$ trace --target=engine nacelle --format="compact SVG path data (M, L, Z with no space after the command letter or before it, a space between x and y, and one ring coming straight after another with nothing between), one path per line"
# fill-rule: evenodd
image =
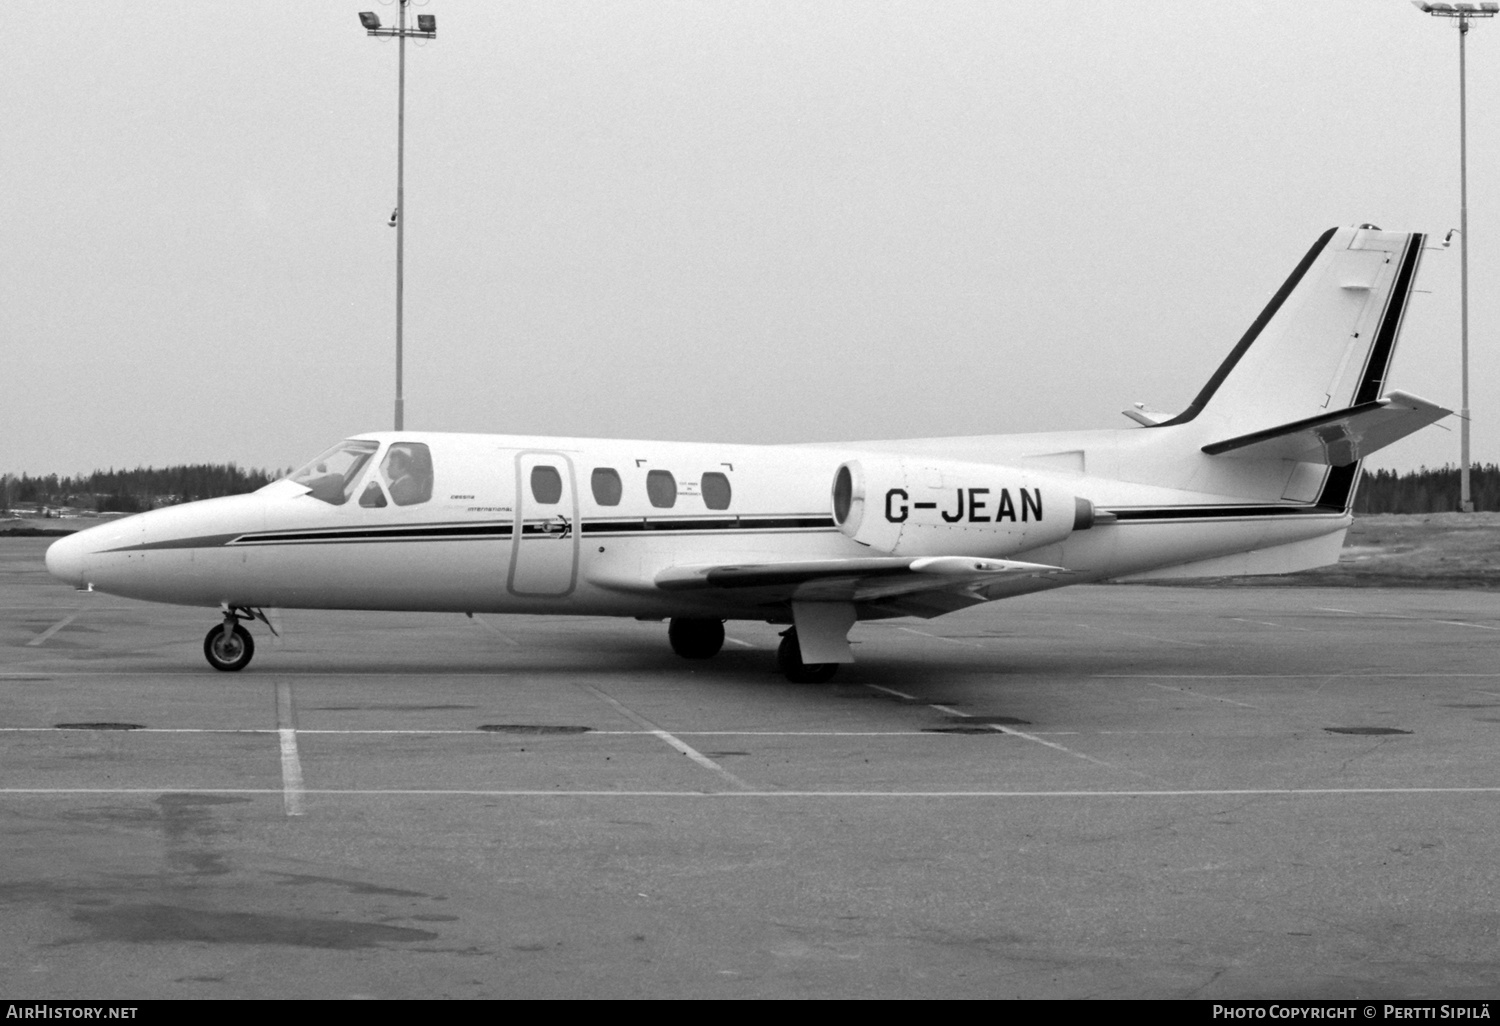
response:
M1005 466L891 456L849 461L839 467L833 482L833 516L842 534L879 552L900 556L958 555L1004 557L1060 541L1074 531L1092 527L1095 517L1092 503L1075 495L1070 481L1053 475Z

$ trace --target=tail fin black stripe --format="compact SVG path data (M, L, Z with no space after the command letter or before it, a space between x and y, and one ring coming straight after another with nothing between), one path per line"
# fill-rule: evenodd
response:
M1192 420L1200 413L1264 328L1275 315L1325 248L1337 229L1332 227L1322 234L1305 255L1291 274L1275 294L1204 387L1186 409L1176 416L1155 426L1160 427L1178 425Z
M1408 240L1386 308L1382 316L1352 405L1371 403L1380 397L1394 352L1395 345L1416 278L1416 274L1425 242L1425 234L1413 233ZM1325 479L1316 504L1321 508L1348 512L1351 508L1362 467L1362 460L1346 466L1331 468Z
M1413 286L1425 239L1423 234L1413 233L1410 237L1389 298L1368 357L1362 379L1351 406L1375 401L1379 398L1394 352L1395 344Z

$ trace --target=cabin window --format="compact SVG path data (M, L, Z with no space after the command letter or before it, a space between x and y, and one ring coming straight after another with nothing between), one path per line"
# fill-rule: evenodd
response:
M557 504L561 500L563 485L561 476L557 468L549 465L537 465L532 468L530 480L531 493L536 502L542 504Z
M670 472L663 470L653 470L648 473L647 480L647 495L652 506L659 508L670 508L675 505L677 497L677 484L674 477Z
M617 506L621 502L623 490L622 482L619 473L611 468L594 468L591 477L591 488L594 499L600 506Z
M414 505L430 500L433 488L433 465L427 444L411 442L399 442L391 445L381 465L381 471L392 501L398 506Z
M717 510L726 510L730 505L732 492L730 482L726 475L721 472L706 472L701 479L701 493L706 506L710 509Z
M321 454L290 475L290 480L309 488L312 497L333 505L342 505L353 495L360 473L380 446L374 441L350 439L339 443Z

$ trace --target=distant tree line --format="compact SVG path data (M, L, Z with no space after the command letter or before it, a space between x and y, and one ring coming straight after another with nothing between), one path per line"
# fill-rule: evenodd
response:
M1400 474L1386 470L1363 472L1354 508L1356 513L1433 513L1460 510L1460 469L1453 465L1434 469L1424 468ZM1490 465L1470 465L1470 490L1475 509L1479 511L1500 511L1500 466Z
M8 476L0 496L0 505L28 505L67 506L79 509L129 513L138 512L160 506L253 491L282 476L282 472L262 469L243 469L233 463L185 465L161 468L148 467L131 470L97 470L90 474L73 477L60 477L54 474L43 477Z

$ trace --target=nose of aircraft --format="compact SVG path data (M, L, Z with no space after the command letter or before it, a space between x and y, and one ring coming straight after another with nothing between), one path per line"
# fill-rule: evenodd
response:
M80 532L60 539L50 545L45 554L46 569L54 576L76 587L86 587L85 575L88 551Z

